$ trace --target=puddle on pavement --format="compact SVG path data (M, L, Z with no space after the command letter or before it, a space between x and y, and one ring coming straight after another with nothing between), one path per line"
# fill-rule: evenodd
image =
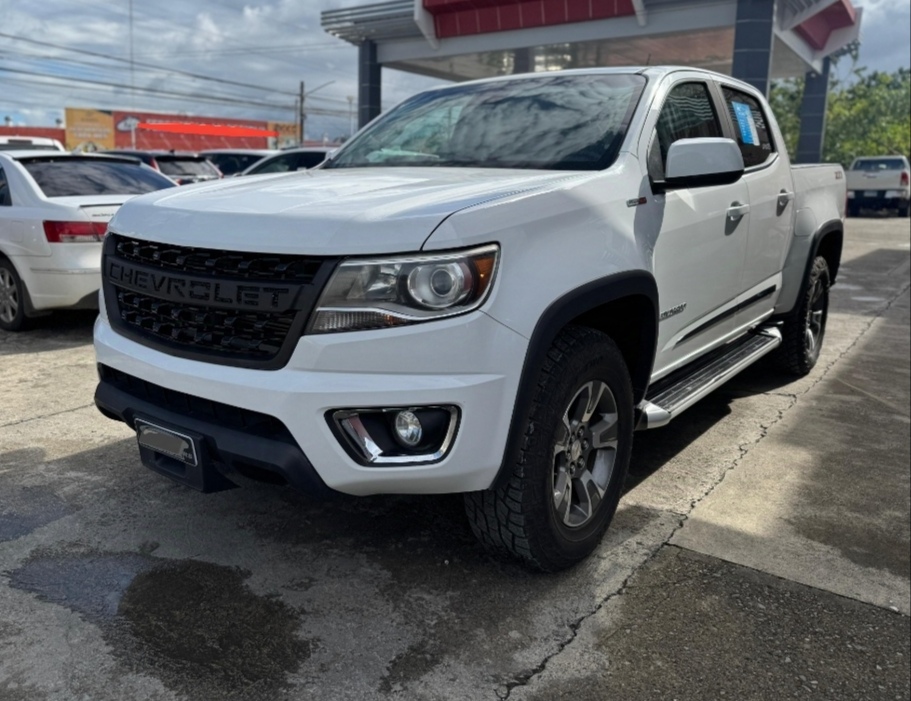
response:
M69 505L50 490L38 487L18 487L0 484L0 490L3 494L3 501L0 505L0 542L14 540L30 533L34 530L66 516L74 511Z
M35 594L39 599L71 609L99 627L117 660L134 672L154 676L171 689L201 701L237 697L241 689L254 694L253 698L274 698L286 682L286 675L295 671L310 654L311 643L295 635L302 622L299 613L277 599L257 596L243 583L248 574L236 568L190 560L170 561L135 553L40 554L10 574L10 585Z

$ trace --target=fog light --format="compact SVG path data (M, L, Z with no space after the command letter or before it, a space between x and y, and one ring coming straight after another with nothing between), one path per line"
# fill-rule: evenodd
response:
M459 426L460 414L458 407L451 405L433 406L344 409L331 410L325 415L330 427L348 454L360 464L378 467L429 464L445 459L453 444Z
M395 417L395 432L396 438L404 447L413 448L417 446L421 443L423 436L423 428L419 419L412 411L408 410L398 411Z

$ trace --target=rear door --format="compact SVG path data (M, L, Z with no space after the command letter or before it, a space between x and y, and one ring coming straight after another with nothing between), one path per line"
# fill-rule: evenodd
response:
M761 101L754 95L722 82L720 88L726 114L728 135L737 142L744 160L745 170L743 180L748 190L750 214L740 295L737 301L738 311L735 321L735 333L756 325L771 314L780 291L782 280L781 274L793 230L795 211L794 200L795 196L790 164L786 149L780 147L781 138Z
M747 186L742 180L729 185L674 189L653 196L637 210L637 235L654 236L654 241L645 242L653 248L653 267L659 290L660 307L659 343L653 380L661 377L729 339L734 323L733 303L741 289L742 270L749 222ZM650 118L645 125L646 147L640 141L640 161L647 163L648 177L653 183L663 181L668 148L677 139L723 136L723 129L717 101L712 98L712 88L700 74L678 73L657 110L657 118Z

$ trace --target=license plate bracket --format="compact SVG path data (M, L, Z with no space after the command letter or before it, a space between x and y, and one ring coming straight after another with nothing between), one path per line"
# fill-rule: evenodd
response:
M195 468L200 464L197 440L186 434L160 425L147 420L137 418L134 423L140 448L144 448Z

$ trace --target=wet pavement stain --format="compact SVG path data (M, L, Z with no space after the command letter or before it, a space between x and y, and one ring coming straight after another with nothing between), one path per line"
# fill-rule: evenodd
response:
M10 583L12 587L34 593L41 600L60 605L80 614L88 621L97 625L110 624L116 616L122 597L136 576L141 572L154 567L155 559L133 553L109 554L105 553L54 554L39 553L26 562L21 568L10 573Z
M99 626L112 652L123 666L135 672L156 677L169 688L194 700L251 699L275 699L287 684L287 675L294 672L310 655L312 643L297 636L301 615L278 599L255 595L244 583L249 574L236 568L191 560L169 561L135 553L40 554L9 574L11 586L37 594L40 599L69 608Z

